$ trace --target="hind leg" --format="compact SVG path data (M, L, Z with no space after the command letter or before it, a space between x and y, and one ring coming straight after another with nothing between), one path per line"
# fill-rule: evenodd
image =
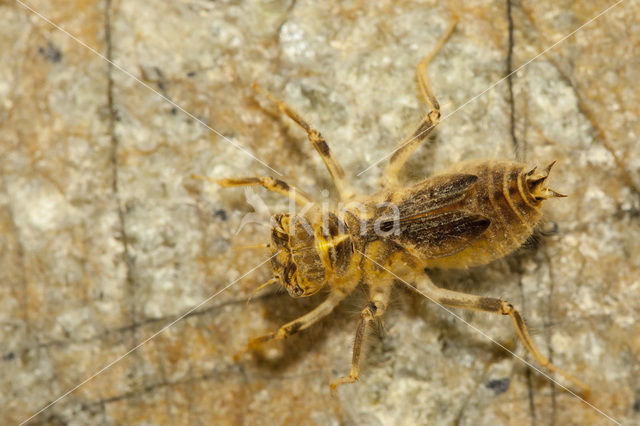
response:
M448 307L482 311L497 314L509 316L520 339L527 350L541 366L553 372L562 376L578 388L584 397L587 398L590 392L590 387L577 378L553 365L540 351L535 344L526 327L523 319L520 313L515 309L511 303L495 298L488 298L449 290L438 287L424 274L416 283L415 287L410 286L426 297L440 304Z

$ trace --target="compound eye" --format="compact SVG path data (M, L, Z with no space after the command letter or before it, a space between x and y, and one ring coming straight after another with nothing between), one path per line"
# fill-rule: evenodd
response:
M303 295L304 293L304 292L296 283L296 286L292 289L292 293L295 297L299 297Z

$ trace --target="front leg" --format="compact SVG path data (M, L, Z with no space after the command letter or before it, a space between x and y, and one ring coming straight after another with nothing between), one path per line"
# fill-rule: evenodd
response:
M346 297L346 293L339 291L332 290L327 299L314 309L306 314L282 326L276 331L250 340L246 349L237 354L234 358L238 358L242 354L250 350L255 350L263 344L272 340L281 340L309 327L331 313L334 308Z

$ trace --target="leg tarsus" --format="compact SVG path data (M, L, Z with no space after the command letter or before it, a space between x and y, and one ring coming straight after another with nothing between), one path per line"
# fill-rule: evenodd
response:
M354 383L358 380L358 376L353 377L355 376L349 375L351 376L344 376L338 379L331 383L330 388L330 392L332 396L335 396L337 392L337 387L343 384L349 384Z
M457 23L457 19L454 19L434 48L417 66L417 73L419 89L430 111L423 119L415 131L407 138L403 140L391 157L384 171L381 181L382 186L389 188L397 185L397 175L407 160L415 150L428 136L433 129L438 124L440 117L440 107L438 102L430 87L426 71L426 67L446 42L453 32Z
M439 40L436 45L428 55L424 57L422 61L417 65L418 82L421 93L426 103L432 111L438 111L438 120L440 107L438 102L430 88L426 71L426 68L448 40L454 31L458 21L458 20L455 16L447 29L446 29L444 34Z
M539 350L533 341L525 325L522 317L518 311L509 303L505 301L501 301L502 315L508 315L512 320L512 322L520 339L527 350L541 366L553 372L562 376L580 389L583 398L587 399L590 394L590 388L587 384L565 371L560 369L550 362Z
M222 179L214 179L197 175L192 175L194 178L207 180L217 183L225 188L243 186L261 186L270 191L272 191L286 196L298 204L304 206L313 202L311 197L295 187L288 184L284 181L269 176L257 177L226 178Z

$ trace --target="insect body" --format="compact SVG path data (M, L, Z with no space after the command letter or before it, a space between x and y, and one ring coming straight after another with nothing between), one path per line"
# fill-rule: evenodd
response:
M507 301L457 292L437 287L423 271L425 267L460 268L481 265L502 257L518 248L532 233L541 216L540 207L545 199L564 196L546 187L546 181L553 163L540 172L513 161L480 161L460 164L447 171L406 188L397 183L398 172L411 154L437 123L440 116L438 103L429 88L425 72L431 54L418 65L418 84L430 110L415 131L392 155L381 179L382 190L369 198L356 194L321 134L284 103L255 86L307 132L310 141L321 156L335 183L345 208L325 209L302 192L277 179L266 177L224 179L217 182L226 187L258 185L287 196L304 208L302 213L275 214L272 219L271 241L273 278L267 283L278 282L294 297L310 296L327 285L330 289L327 299L312 311L264 336L251 340L248 348L254 348L270 340L281 339L307 328L327 315L362 282L368 285L369 301L362 311L357 327L350 375L331 383L332 391L341 384L358 380L361 349L370 323L383 315L388 306L393 282L399 280L440 304L449 307L478 310L510 317L520 339L539 364L571 381L585 396L590 389L584 383L554 366L540 353L530 336L518 311Z
M412 255L427 260L426 267L463 268L485 264L502 257L521 246L530 235L541 216L540 205L543 200L561 195L545 186L545 182L553 163L548 166L543 173L537 173L535 168L529 171L524 164L506 161L485 161L487 162L464 163L456 167L459 173L438 175L411 188L407 194L394 194L400 203L401 233L395 240Z

